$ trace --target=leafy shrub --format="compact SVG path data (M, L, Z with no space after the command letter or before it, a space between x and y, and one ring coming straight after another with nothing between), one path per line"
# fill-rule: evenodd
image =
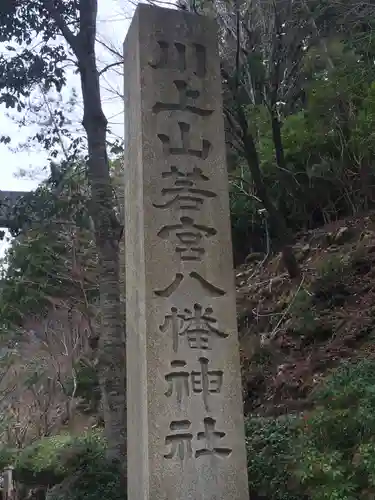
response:
M320 266L318 266L318 276L316 280L316 288L323 288L331 284L341 278L342 275L345 270L345 265L342 259L337 255L332 255L326 259L321 262Z
M361 241L350 255L349 262L352 268L356 274L362 274L360 275L366 274L371 271L373 262L373 257L370 253L370 248L366 242Z
M296 462L298 466L294 474L313 500L357 500L375 498L375 392L374 388L375 364L374 360L365 360L358 363L348 362L342 364L313 395L317 407L305 418L296 447Z
M251 418L246 422L249 481L250 491L270 500L295 500L305 498L311 500L373 500L375 496L375 361L370 359L359 362L346 362L336 369L312 395L315 409L301 417Z
M314 309L313 296L304 289L300 289L295 296L289 312L292 319L292 330L299 335L310 335L316 331L317 327L316 315Z
M293 446L296 438L298 419L293 417L265 418L249 418L246 423L246 440L248 460L249 488L253 494L261 495L271 500L296 500L301 498L300 492L294 487L291 466L294 462L294 453Z
M77 437L66 434L62 434L41 439L17 453L12 450L3 449L0 453L0 462L5 465L13 464L15 480L26 490L32 489L41 492L43 499L47 489L47 500L101 500L105 498L113 500L125 500L124 486L121 482L121 472L118 464L114 462L109 463L106 457L106 443L100 430L87 432Z
M311 310L313 299L312 295L305 290L306 289L301 288L295 296L290 308L290 313L296 316L302 315Z
M100 500L104 499L119 500L124 500L126 497L126 492L121 484L121 470L114 464L110 464L104 459L99 459L94 462L88 462L73 474L58 485L53 488L47 493L46 500Z
M322 302L329 306L341 306L350 292L347 287L345 280L348 278L349 268L348 264L338 256L333 256L323 261L319 269L319 274L312 287L312 291L316 302Z
M19 452L15 459L15 476L16 480L29 486L37 486L42 485L47 486L58 483L64 478L64 468L59 459L59 454L63 448L71 443L72 438L66 433L61 435L45 438L35 442Z
M27 447L19 453L15 460L15 476L18 481L29 486L51 486L59 483L67 477L73 474L79 469L90 463L102 462L105 458L105 444L100 431L91 431L76 437L66 434L62 434L41 439Z
M14 463L14 459L16 455L16 450L15 450L8 448L0 448L0 469L3 470L8 466L13 464Z
M76 383L75 395L80 401L77 408L82 412L90 414L98 415L101 398L98 376L97 372L93 364L85 360L87 359L81 359L76 363L75 370L76 379L74 382L73 378L69 379L67 383L67 392L72 393L74 389L74 383Z

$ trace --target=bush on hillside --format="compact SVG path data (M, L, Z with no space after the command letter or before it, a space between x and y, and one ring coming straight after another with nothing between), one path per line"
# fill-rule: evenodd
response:
M99 459L94 462L88 462L80 467L76 472L54 487L47 493L46 500L101 500L105 499L118 500L124 500L126 495L120 481L121 473L120 469L114 464L110 464L104 459Z
M14 473L16 481L28 489L43 490L49 489L46 497L50 500L100 500L104 498L119 499L123 500L124 492L120 485L120 472L117 463L108 463L105 453L106 445L101 430L87 432L80 436L76 437L66 434L44 438L34 443L22 450L17 455L13 455ZM4 460L8 460L9 454L4 453Z
M249 485L250 491L250 499L254 495L272 500L299 500L301 495L293 481L291 465L294 461L294 447L298 425L298 419L286 416L277 418L251 418L247 420L246 425Z
M370 500L375 498L375 360L368 359L360 362L345 362L328 377L312 396L315 406L314 410L303 416L271 418L251 418L246 423L249 481L250 491L269 500L295 500L305 498L312 500Z
M350 296L350 291L347 286L346 280L347 280L350 272L350 268L347 262L338 256L333 256L324 260L318 270L318 275L315 281L312 285L312 290L315 302L330 307L335 307L343 305L348 296Z
M314 394L316 409L305 417L296 448L295 462L298 466L294 474L312 500L365 500L375 498L375 391L374 387L375 373L375 362L371 360L364 360L358 363L344 362Z
M100 430L87 432L77 437L65 434L43 438L33 443L22 450L13 450L4 448L0 450L0 462L4 467L10 464L14 466L14 478L25 495L33 494L26 498L43 498L47 490L47 500L100 500L107 498L113 500L124 500L124 487L120 484L121 474L117 463L108 463L106 456L106 443Z

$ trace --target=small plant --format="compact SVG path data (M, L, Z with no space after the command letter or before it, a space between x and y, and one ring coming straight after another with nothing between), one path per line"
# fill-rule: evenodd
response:
M373 255L369 255L369 249L368 245L364 242L360 242L353 252L351 253L350 258L350 264L356 274L366 274L371 271L373 262Z
M290 308L290 313L294 316L298 316L303 315L310 310L313 305L313 298L311 294L305 289L301 288L297 293L294 298L293 302Z
M329 306L339 306L343 304L350 293L345 282L345 279L350 271L350 268L347 263L337 256L333 256L324 261L318 270L319 274L312 286L312 291L314 295L315 302L325 303Z
M272 352L267 344L264 346L259 346L258 348L251 357L251 363L257 366L262 367L272 366L273 356Z
M310 336L316 332L318 328L318 323L316 317L316 313L314 309L314 302L313 297L306 289L300 289L296 295L290 309L290 314L292 321L291 325L293 332L299 336L307 335Z

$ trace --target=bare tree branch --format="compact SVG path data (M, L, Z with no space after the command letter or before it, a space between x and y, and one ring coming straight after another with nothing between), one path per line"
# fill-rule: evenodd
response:
M100 71L99 72L99 76L103 75L105 72L112 68L117 66L121 66L123 64L122 61L118 61L111 63L106 66Z

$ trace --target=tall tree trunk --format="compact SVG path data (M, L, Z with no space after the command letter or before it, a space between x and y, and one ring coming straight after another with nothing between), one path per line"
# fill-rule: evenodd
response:
M99 282L101 322L99 338L98 363L98 372L104 412L105 432L109 447L108 454L110 459L119 460L123 467L125 478L126 466L126 356L124 316L120 296L120 262L119 243L122 236L122 227L115 213L115 197L110 175L106 146L107 121L102 109L100 92L99 75L96 64L95 49L95 37L96 13L85 11L85 2L81 1L81 20L80 45L77 53L81 81L84 109L83 124L87 134L89 159L88 160L88 173L91 190L91 212L94 222L96 243L99 259ZM96 9L96 0L92 4Z
M91 191L91 200L90 211L94 222L96 243L99 259L99 282L101 322L99 336L98 373L104 410L105 432L108 443L108 457L121 463L124 472L122 479L126 480L126 364L125 321L120 293L120 270L119 243L122 236L122 227L116 216L114 192L110 176L106 145L107 121L101 105L99 74L96 63L95 47L98 0L79 0L79 31L77 35L73 34L53 0L43 0L43 4L54 20L77 58L82 90L84 112L83 125L87 133L88 147L88 174Z
M274 146L276 163L279 168L280 172L279 172L281 180L284 181L284 185L289 187L290 191L292 188L291 183L292 175L288 172L286 164L281 132L281 124L278 115L276 107L276 103L272 103L270 110L271 125L273 142ZM281 199L278 207L283 213L287 213L287 209L286 200Z
M275 108L271 110L271 122L272 134L275 152L276 162L279 168L285 171L286 169L286 164L283 145L282 141L281 130L281 126L280 121L277 115L276 106L273 107Z
M271 230L276 236L277 242L281 250L283 263L291 279L295 279L301 276L300 268L293 252L291 236L285 220L281 212L275 206L270 198L264 182L260 167L259 159L255 144L254 139L249 129L246 116L242 107L239 103L237 107L238 120L242 134L242 140L244 148L246 160L254 183L257 195L267 211Z
M124 459L126 454L126 410L125 387L125 334L120 297L120 276L119 243L122 233L121 227L115 215L114 208L114 194L109 172L109 165L106 150L106 128L107 124L100 101L98 75L95 66L95 60L93 57L90 66L86 61L82 71L82 87L85 113L83 122L88 138L89 160L88 172L92 194L92 204L91 209L95 227L95 236L99 259L99 280L101 323L99 342L98 370L104 408L105 430L109 445L109 453L111 457Z

